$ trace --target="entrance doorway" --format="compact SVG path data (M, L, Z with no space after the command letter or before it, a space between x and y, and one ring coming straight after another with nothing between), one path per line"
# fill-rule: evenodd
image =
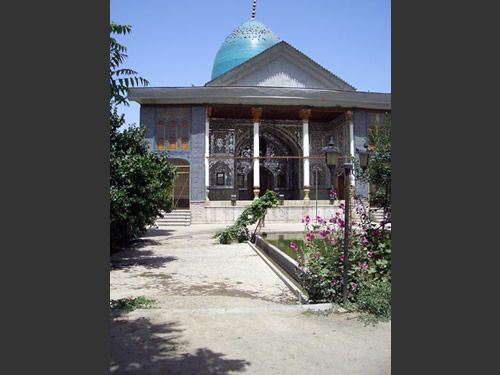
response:
M263 196L267 190L274 190L274 183L273 174L266 168L260 165L260 188L259 197ZM250 192L248 199L253 199L253 188L254 184L253 177L253 169L249 171L247 179L248 182L247 191Z
M190 171L190 167L188 162L184 160L180 159L171 159L170 162L175 166L177 170L176 175L173 186L173 209L190 209L190 193L189 189Z
M344 192L345 188L345 184L344 175L340 175L337 179L337 199L340 200L344 200L345 198L345 194Z

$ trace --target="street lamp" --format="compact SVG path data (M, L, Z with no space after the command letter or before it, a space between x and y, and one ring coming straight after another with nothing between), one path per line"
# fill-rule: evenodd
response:
M360 166L363 172L365 171L368 165L369 159L371 153L372 152L368 151L368 143L367 145L365 142L364 147L365 150L356 149L359 156L359 160Z
M348 162L344 162L342 167L345 178L344 179L344 197L345 201L344 210L344 219L345 223L344 232L343 277L343 284L342 289L343 297L343 301L346 302L347 298L348 264L348 259L349 251L348 247L349 235L349 199L350 175L352 168L352 163ZM341 155L339 148L335 144L332 136L327 146L322 148L322 152L325 152L326 163L332 172L334 171L337 165L338 160Z

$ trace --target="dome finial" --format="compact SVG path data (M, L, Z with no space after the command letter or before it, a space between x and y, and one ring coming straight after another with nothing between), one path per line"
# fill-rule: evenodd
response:
M255 20L256 16L256 6L257 0L253 0L252 13L251 19L254 20Z

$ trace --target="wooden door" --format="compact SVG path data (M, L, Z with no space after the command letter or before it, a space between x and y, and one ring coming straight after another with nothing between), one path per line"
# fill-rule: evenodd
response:
M344 174L337 177L337 195L338 200L344 200L345 198L344 192L345 186Z

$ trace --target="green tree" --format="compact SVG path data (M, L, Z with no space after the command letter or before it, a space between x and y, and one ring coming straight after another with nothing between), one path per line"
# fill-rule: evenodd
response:
M392 170L391 160L392 156L391 149L391 119L390 114L387 114L383 125L373 127L369 129L368 136L368 142L371 152L368 167L366 171L362 171L357 162L355 171L356 175L356 179L367 182L371 185L375 187L375 191L370 192L370 204L384 209L384 222L388 224L391 220L391 192Z
M109 27L111 32L110 39L110 224L111 246L112 250L129 245L130 241L145 231L147 226L153 224L162 211L170 212L172 205L172 186L175 175L175 168L168 161L168 155L164 153L157 153L150 150L145 139L146 129L142 126L132 126L122 131L118 130L125 124L124 115L118 115L117 105L128 105L127 94L128 88L148 84L147 80L138 76L137 72L130 69L121 67L126 57L126 47L117 42L113 35L131 33L131 26L125 25L119 25L112 22Z

